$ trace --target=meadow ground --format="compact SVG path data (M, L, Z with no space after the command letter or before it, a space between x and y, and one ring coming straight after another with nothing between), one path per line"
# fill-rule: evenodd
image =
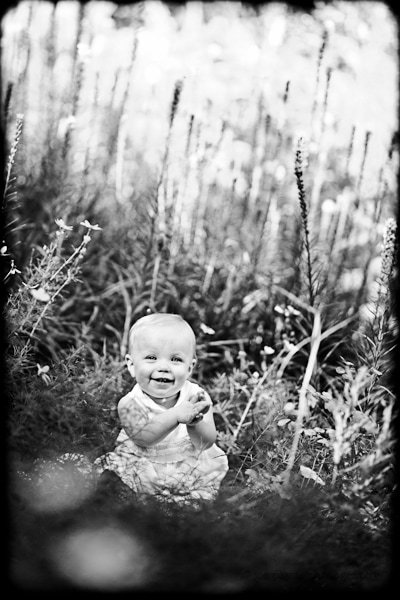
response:
M183 592L187 594L236 594L247 591L345 593L366 595L393 591L396 580L394 525L389 504L382 512L379 524L364 520L353 505L333 491L322 491L312 487L293 490L290 498L273 493L254 494L248 489L234 483L229 475L214 503L191 507L161 502L153 498L140 502L132 496L131 491L114 476L106 477L91 495L77 506L51 511L35 508L16 492L12 493L10 500L10 581L14 589L25 591L69 590L110 591Z

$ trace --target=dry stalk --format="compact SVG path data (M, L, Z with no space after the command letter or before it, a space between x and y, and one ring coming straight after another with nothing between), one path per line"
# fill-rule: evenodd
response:
M215 267L216 264L217 254L218 253L214 252L207 266L202 288L202 295L206 294L210 286Z
M156 254L154 262L151 289L149 301L149 307L151 311L155 311L155 298L158 278L159 270L161 262L161 255L164 245L164 236L160 235L157 241L157 247Z
M311 112L311 126L313 123L315 114L317 107L317 102L318 92L320 80L320 76L321 66L326 47L328 38L328 31L325 29L322 36L322 41L319 50L317 62L316 77L315 85L313 102Z
M313 306L315 301L312 278L311 253L310 244L310 235L308 221L308 210L306 202L304 182L303 179L303 171L302 142L302 138L300 138L298 142L298 147L296 152L295 165L295 173L299 199L304 236L304 240L306 252L307 266L307 271L306 275L308 283L309 302L310 306Z
M239 422L233 434L232 433L232 438L231 443L233 444L236 440L249 411L252 406L255 402L257 398L258 393L261 387L267 378L270 374L271 367L265 371L255 387L249 399L243 412Z
M294 464L303 424L304 418L308 415L307 392L317 359L317 355L321 340L321 320L319 311L317 309L314 314L314 318L313 329L311 339L311 349L306 369L299 394L299 403L298 412L296 420L294 436L286 468L283 476L285 484L288 485L290 477Z
M5 95L4 106L3 114L4 124L5 122L6 124L9 113L9 108L10 106L13 89L13 85L15 85L11 82L8 82Z
M371 132L367 130L365 137L364 144L364 148L362 160L356 189L356 197L354 205L354 208L357 209L359 205L360 201L360 192L364 174L366 160Z
M353 125L352 127L348 149L346 158L345 173L346 177L348 177L349 173L349 165L353 150L354 146L354 141L356 129L357 128Z
M7 195L9 191L10 185L12 182L11 176L15 160L15 158L23 127L24 115L20 114L17 114L16 119L16 124L14 136L9 155L7 164L6 175L4 186L3 197L3 210L5 207L7 199Z
M32 338L36 330L48 309L50 305L54 302L55 299L60 293L72 280L72 275L69 269L65 280L51 297L42 310L33 327L28 337L28 340L25 345L26 346L31 338Z
M118 270L118 276L121 293L124 301L125 307L125 317L124 321L123 332L120 347L120 353L121 357L125 357L128 348L129 332L132 314L132 307L127 287L121 275L119 267Z
M312 341L312 336L309 336L294 346L285 357L281 364L277 373L277 377L278 379L282 377L285 370L293 357L299 350ZM333 326L332 326L320 334L320 341L324 340L337 331L348 325L352 321L359 315L355 314L348 318Z

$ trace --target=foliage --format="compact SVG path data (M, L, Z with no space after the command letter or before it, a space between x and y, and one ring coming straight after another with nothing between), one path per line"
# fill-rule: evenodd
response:
M122 10L109 3L20 3L4 17L5 49L1 67L5 92L2 114L8 150L2 211L5 226L1 254L5 291L7 389L10 399L8 438L13 460L50 459L73 448L93 458L112 447L118 428L115 406L130 384L123 365L130 324L149 311L179 312L192 325L198 340L198 366L193 377L207 387L213 399L220 446L228 453L231 469L224 486L255 499L270 496L292 501L299 491L319 490L330 501L345 497L373 530L384 516L382 507L393 492L393 422L396 417L393 355L399 327L395 317L397 230L394 215L398 150L389 93L379 96L379 86L366 77L385 75L389 87L393 70L394 36L388 11L376 2L369 12L361 5L341 3L319 6L306 15L276 4L253 8L241 3L133 3ZM375 131L355 99L366 92L379 115ZM164 50L156 57L149 47L154 36ZM60 35L64 19L70 26L68 36ZM237 38L243 40L242 54L236 46Z

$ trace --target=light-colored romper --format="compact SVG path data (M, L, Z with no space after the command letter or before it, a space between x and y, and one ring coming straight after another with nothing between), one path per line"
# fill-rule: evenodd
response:
M192 443L185 424L180 424L160 442L148 447L139 446L128 436L123 428L119 433L114 450L96 459L95 466L98 471L110 470L115 472L127 486L139 494L158 494L178 500L203 499L209 500L214 498L218 491L222 480L228 471L228 460L226 454L215 444L204 450L196 449ZM168 409L155 403L137 384L120 402L124 401L124 407L128 412L130 406L144 415L149 420ZM208 397L207 393L195 383L186 381L180 393L177 404L201 391Z

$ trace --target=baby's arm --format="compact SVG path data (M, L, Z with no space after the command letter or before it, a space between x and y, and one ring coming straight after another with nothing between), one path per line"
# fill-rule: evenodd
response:
M187 424L193 421L208 405L208 401L202 400L195 402L185 401L171 408L160 414L154 415L150 420L146 410L141 407L131 398L127 397L121 399L118 405L118 412L121 424L129 437L140 446L151 446L161 441L181 423Z
M187 430L193 444L196 448L204 450L210 447L215 443L217 434L212 409L212 403L208 394L202 392L200 397L202 402L203 401L207 402L208 408L206 412L199 413L201 414L191 422L187 424ZM195 405L200 401L194 398Z
M161 414L156 415L150 420L147 411L138 405L130 398L122 398L118 405L118 412L121 424L129 437L140 446L147 447L157 443L164 439L167 435L177 427L179 423L178 419L173 409L167 410Z

